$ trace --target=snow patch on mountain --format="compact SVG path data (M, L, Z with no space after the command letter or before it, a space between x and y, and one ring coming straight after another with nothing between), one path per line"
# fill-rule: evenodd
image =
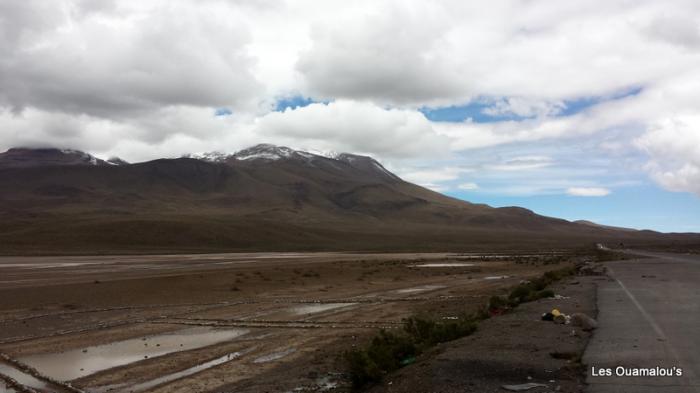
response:
M115 166L128 165L130 163L118 157L110 157L107 161L106 159L107 164Z
M389 171L380 164L379 163L375 161L373 164L376 169L382 173L383 173L386 175L394 178L398 178L396 175Z
M277 146L270 144L261 144L242 150L234 154L233 157L238 160L252 160L256 159L271 160L276 160L289 158L299 153L297 151L287 147L281 146Z
M182 158L187 158L196 159L209 162L223 162L227 160L231 155L216 151L212 152L193 153L184 155L183 154Z
M278 146L271 144L260 144L241 150L233 154L229 154L218 152L198 153L182 156L216 163L231 162L231 160L242 161L255 161L270 162L282 160L295 160L302 162L306 165L316 166L321 162L325 162L334 166L342 164L348 165L358 170L368 173L373 173L386 179L397 180L401 179L382 166L379 162L368 156L358 155L347 153L340 153L332 151L324 152L313 152L298 150L283 146Z
M64 154L73 156L77 156L80 160L90 164L91 165L99 165L105 162L90 154L86 153L82 151L71 149L60 149L60 152Z

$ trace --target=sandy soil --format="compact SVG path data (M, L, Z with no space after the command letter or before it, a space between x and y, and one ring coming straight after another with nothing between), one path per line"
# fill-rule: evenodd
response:
M565 265L570 257L533 256L477 257L461 254L363 254L329 253L299 254L264 253L103 257L0 257L0 352L21 361L64 351L85 351L85 357L109 344L114 349L125 340L140 339L157 346L159 334L180 332L195 327L208 327L213 330L244 329L246 333L236 338L211 345L149 357L76 378L71 383L86 391L217 392L258 392L317 391L333 387L338 391L348 390L342 353L346 350L365 343L379 328L398 328L403 317L418 313L429 313L439 317L448 317L475 310L491 295L501 293L522 280ZM201 370L191 368L228 356L232 359ZM454 264L449 266L417 267L425 263ZM197 371L178 379L176 372Z

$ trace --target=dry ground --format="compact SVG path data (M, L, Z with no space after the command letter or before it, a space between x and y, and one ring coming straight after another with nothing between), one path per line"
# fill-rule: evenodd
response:
M483 257L455 254L251 253L243 254L71 257L0 257L0 352L29 365L36 356L74 350L90 350L84 354L88 360L96 346L132 339L145 339L144 344L158 342L157 334L177 332L197 326L218 330L242 329L243 335L216 344L143 359L73 379L72 384L86 391L120 391L145 390L157 392L264 392L348 390L342 352L365 343L380 328L398 328L403 317L418 313L428 313L438 318L454 317L483 305L491 295L502 293L520 281L566 265L571 256L497 256ZM215 366L163 384L139 385L232 354L232 358ZM448 263L456 266L417 267L427 263ZM49 384L48 390L69 391L57 385Z

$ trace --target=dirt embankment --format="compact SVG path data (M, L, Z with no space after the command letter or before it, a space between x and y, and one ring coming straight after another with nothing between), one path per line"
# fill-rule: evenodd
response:
M567 314L580 313L596 316L595 292L595 277L576 277L565 279L551 288L563 299L544 299L522 304L510 313L483 321L475 334L437 347L415 364L404 368L386 378L382 384L369 389L370 393L465 392L504 392L503 385L534 383L545 385L528 391L535 392L579 392L583 390L583 380L579 360L591 334L571 325L561 325L541 320L541 314L556 308Z

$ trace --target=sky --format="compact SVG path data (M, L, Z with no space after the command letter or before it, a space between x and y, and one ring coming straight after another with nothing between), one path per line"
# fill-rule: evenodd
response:
M262 142L316 151L340 151L371 155L407 180L456 197L497 206L519 205L543 214L572 219L589 219L603 224L668 231L700 231L700 1L592 0L583 2L514 0L465 1L303 0L152 0L8 0L0 2L0 150L16 147L54 147L80 149L102 157L117 156L132 162L210 151L232 152Z

